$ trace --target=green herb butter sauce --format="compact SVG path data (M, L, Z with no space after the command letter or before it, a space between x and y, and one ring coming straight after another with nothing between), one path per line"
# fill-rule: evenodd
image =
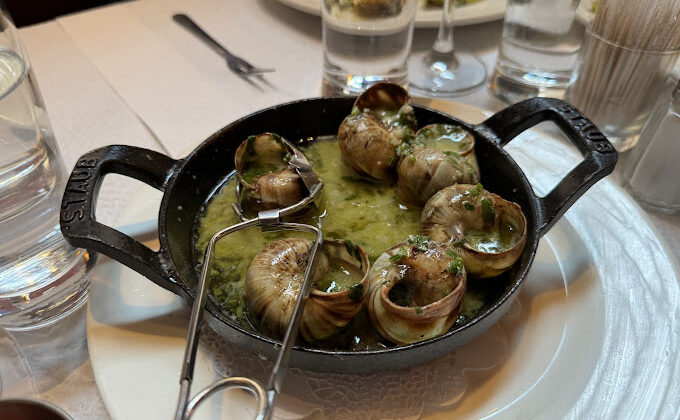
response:
M419 232L421 208L408 208L397 202L395 185L374 181L360 176L343 162L337 142L333 140L318 140L302 147L303 151L312 164L315 172L324 184L322 195L317 206L301 216L295 221L318 225L327 238L348 239L364 248L372 263L382 253L396 244ZM262 233L257 227L233 233L218 242L210 273L210 295L225 314L245 327L254 329L248 318L244 294L246 273L253 257L271 241L285 237L301 237L313 239L310 235L300 232L276 232ZM236 180L233 176L225 180L223 185L209 200L198 220L195 238L195 253L199 269L205 248L212 235L223 228L239 222L230 205L235 201ZM340 333L326 341L313 344L318 348L353 350L366 350L393 346L382 338L373 327L365 308ZM362 278L357 269L341 264L332 264L330 275L313 286L322 291L338 291L352 288ZM482 292L468 291L465 296L459 322L463 322L481 308L486 299Z
M498 228L499 229L488 232L468 232L465 236L465 241L472 247L482 252L491 253L496 253L505 251L513 247L521 238L521 233L511 224L502 222Z
M269 173L283 171L288 166L285 161L287 153L281 145L277 144L278 147L274 147L260 151L257 155L251 151L245 155L245 167L242 176L245 181L250 183L257 177ZM247 150L251 148L254 141L254 136L248 139Z
M421 144L446 152L460 153L469 149L472 143L472 138L467 132L458 126L443 124L433 124L425 127L418 131L415 140L415 144Z
M360 283L363 276L361 272L356 268L339 260L331 259L329 272L319 280L313 283L313 287L321 291L330 293L333 292L338 292L349 289L356 284Z

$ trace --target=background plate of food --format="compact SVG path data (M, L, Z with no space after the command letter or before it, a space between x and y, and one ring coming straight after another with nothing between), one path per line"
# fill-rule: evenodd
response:
M453 0L457 2L454 14L454 24L458 26L469 25L502 19L505 13L507 0ZM415 26L418 28L438 28L441 18L441 0L419 0L419 5L416 15ZM321 16L321 0L279 0L280 2L298 10L318 16Z

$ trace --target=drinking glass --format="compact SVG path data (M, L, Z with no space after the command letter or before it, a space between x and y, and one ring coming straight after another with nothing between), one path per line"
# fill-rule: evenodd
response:
M31 71L29 61L20 43L16 29L4 8L0 6L0 324L7 329L27 328L53 320L84 302L87 292L88 281L86 273L93 262L85 250L74 248L67 244L59 229L59 214L66 174L55 143L43 102Z
M442 9L442 16L437 37L429 51L419 54L413 54L409 60L409 84L411 88L423 94L431 96L456 96L466 94L482 86L486 79L487 74L484 64L474 55L462 53L456 53L454 43L453 24L454 0L445 0Z
M12 336L0 326L0 399L28 397L33 397L38 395L38 389L36 381L27 358L20 346Z
M495 95L509 104L537 96L563 98L566 90L574 80L573 71L577 63L583 32L583 27L574 20L579 0L508 0L500 48L495 70L490 81L490 88Z
M418 0L322 0L322 31L324 58L322 88L324 96L359 94L376 82L388 81L407 87L407 59L410 51L413 33L413 26Z

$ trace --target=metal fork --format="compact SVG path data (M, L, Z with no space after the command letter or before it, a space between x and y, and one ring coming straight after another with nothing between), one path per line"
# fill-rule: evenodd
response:
M248 76L259 76L265 73L276 71L270 68L259 68L252 65L243 59L233 54L220 44L193 21L190 17L185 14L174 14L173 20L203 41L214 51L225 58L229 69L243 78L249 81Z

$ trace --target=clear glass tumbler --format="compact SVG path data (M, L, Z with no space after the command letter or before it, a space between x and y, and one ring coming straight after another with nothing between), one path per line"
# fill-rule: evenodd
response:
M324 96L359 94L376 82L388 81L407 87L407 61L411 46L415 13L418 0L322 0L323 44L324 61L323 66L323 84L322 88Z
M5 10L1 8L0 13L0 324L8 329L29 328L52 320L77 307L86 300L88 281L86 274L92 262L86 251L74 248L65 242L59 228L59 211L66 178L66 173L59 155L41 96L33 77L28 59L20 43L16 29Z
M680 131L680 81L675 87L671 95L664 95L640 133L638 144L632 149L622 154L619 165L621 169L621 183L641 205L650 210L668 214L680 214L680 166L676 165L680 157L680 139L678 135Z
M531 97L539 96L563 98L566 90L573 80L573 70L577 63L578 55L583 35L583 27L573 19L580 0L508 0L500 48L495 70L490 80L490 88L497 97L509 103L513 103Z

